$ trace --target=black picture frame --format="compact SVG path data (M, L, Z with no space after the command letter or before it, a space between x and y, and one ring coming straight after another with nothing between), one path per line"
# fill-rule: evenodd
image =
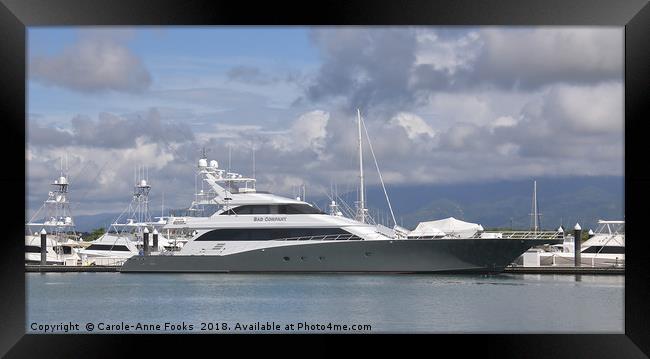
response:
M1 142L4 166L0 179L5 191L5 203L8 208L22 201L20 188L24 188L25 156L21 146L26 140L26 26L125 25L481 25L596 25L625 27L625 208L626 220L625 335L556 334L524 335L455 335L399 336L401 340L418 339L427 356L449 353L454 356L477 352L483 357L596 358L644 358L650 353L650 317L649 313L650 261L649 240L644 237L644 209L650 201L650 175L646 175L645 145L650 119L650 7L647 0L549 0L522 1L512 0L379 1L373 0L302 2L261 2L257 3L229 1L170 1L0 0L0 103L3 110ZM19 211L9 210L3 216L5 223L11 223L0 250L2 274L0 285L0 354L9 357L119 357L139 348L149 355L168 351L171 340L181 347L215 348L214 343L221 341L221 348L228 347L227 342L209 335L158 336L144 335L25 335L25 299L24 246L18 238L23 235L23 218ZM297 352L293 337L272 335L273 345L257 348L268 353L309 355L313 353L338 355L344 352L341 346L323 344L333 338L347 340L347 348L364 351L369 347L355 336L301 336L300 340L307 348ZM402 352L412 344L381 340L378 347ZM241 343L251 340L250 336L228 336ZM230 349L250 351L251 344L243 347L239 344Z

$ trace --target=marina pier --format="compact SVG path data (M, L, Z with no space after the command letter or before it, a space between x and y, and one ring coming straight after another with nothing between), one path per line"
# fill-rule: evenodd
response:
M626 270L622 267L557 267L547 266L533 267L507 266L502 273L513 274L577 274L600 275L624 275ZM76 272L120 272L121 266L115 265L70 266L62 265L25 265L25 272L55 273Z

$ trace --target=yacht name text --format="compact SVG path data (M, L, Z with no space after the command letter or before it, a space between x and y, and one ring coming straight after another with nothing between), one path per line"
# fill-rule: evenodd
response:
M254 222L286 222L288 217L284 216L277 216L279 217L271 216L267 216L263 217L259 216L252 217Z

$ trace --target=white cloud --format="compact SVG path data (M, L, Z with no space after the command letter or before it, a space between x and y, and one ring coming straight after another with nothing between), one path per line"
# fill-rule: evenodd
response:
M421 136L426 136L432 139L435 135L435 132L423 119L416 115L411 113L401 112L403 113L399 113L390 120L390 123L399 126L403 128L409 138L413 140L418 138Z
M488 28L481 31L481 37L485 43L484 51L478 60L477 67L484 81L492 81L506 85L514 85L523 87L536 86L557 82L593 83L605 80L622 79L623 73L623 28L581 27L553 27L551 28L515 29Z
M455 74L458 70L469 70L480 53L483 43L477 31L472 31L454 38L441 38L434 29L427 28L418 28L416 31L417 44L415 65L428 65L437 70L443 70L451 75Z
M496 119L491 123L488 126L492 132L493 132L495 128L502 127L511 127L516 125L518 121L514 118L510 116L501 116Z
M615 133L620 135L624 125L623 120L623 88L620 82L604 83L595 86L579 86L565 85L554 87L547 96L545 106L546 113L552 113L560 121L565 121L568 126L579 132L598 133Z
M310 149L322 156L325 146L325 142L327 134L327 125L330 117L330 113L320 110L316 110L304 114L295 120L287 132L283 134L274 136L271 141L272 146L276 149L282 151L302 151Z
M50 57L46 56L38 56L31 59L28 74L30 79L41 82L45 84L58 86L81 92L96 92L112 90L114 91L139 92L146 90L152 82L151 75L140 59L127 47L121 42L109 36L86 36L73 45L66 48L59 54Z

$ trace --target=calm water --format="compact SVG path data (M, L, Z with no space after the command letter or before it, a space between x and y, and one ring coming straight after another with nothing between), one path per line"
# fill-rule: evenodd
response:
M122 333L162 332L167 324L168 333L190 333L222 332L224 325L231 333L249 330L242 325L268 322L281 328L273 332L344 332L338 327L327 325L372 325L361 332L496 333L574 332L597 333L624 333L624 276L525 275L517 274L485 275L372 275L325 274L321 275L291 274L131 274L109 273L27 273L26 277L27 295L27 332L42 333L47 323L59 334L67 328L73 332L87 333L86 325L92 322L93 332ZM145 328L144 324L161 326L161 330ZM298 329L298 324L307 322L307 330ZM171 324L181 324L179 330L171 331ZM78 324L78 331L71 324Z

